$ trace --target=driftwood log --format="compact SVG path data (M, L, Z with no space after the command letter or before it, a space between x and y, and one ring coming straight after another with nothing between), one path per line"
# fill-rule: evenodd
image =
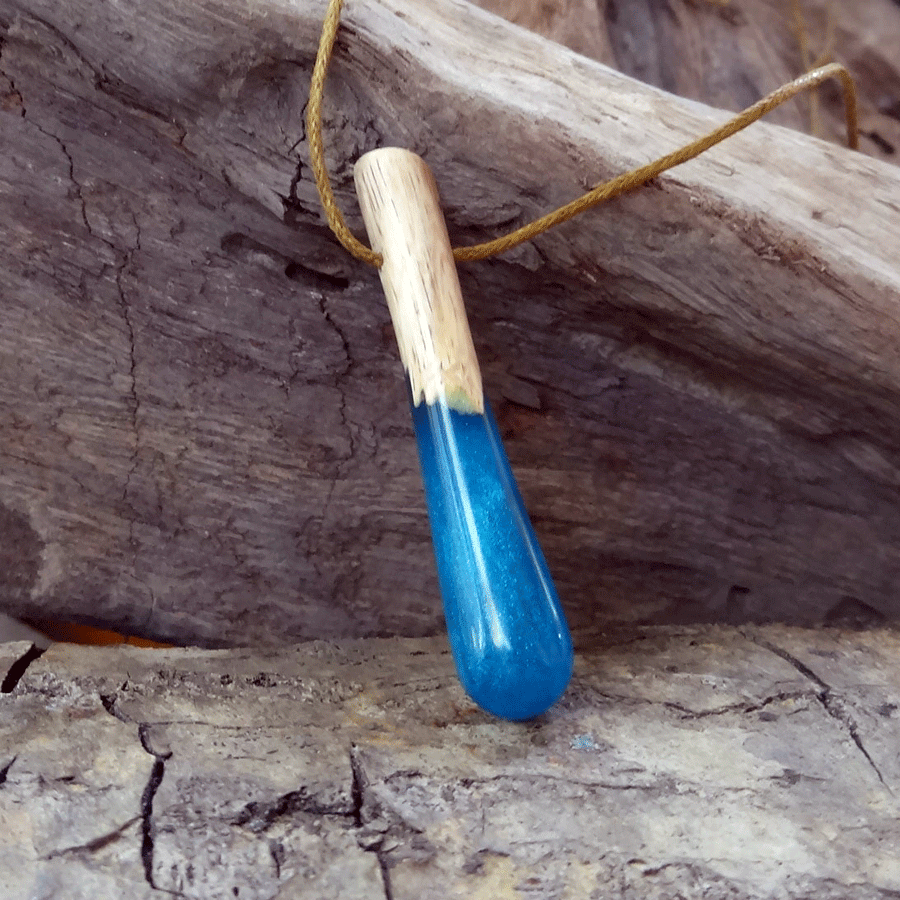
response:
M324 3L220 0L184 5L132 0L0 0L0 591L5 609L20 616L80 619L178 643L270 645L317 637L432 633L441 626L435 577L402 381L376 273L349 259L324 226L309 175L302 116ZM772 125L761 124L651 185L499 259L466 267L461 274L486 379L522 489L574 626L601 620L818 620L850 613L877 617L900 613L900 302L900 171L882 162ZM723 120L723 113L646 86L457 0L350 0L325 95L328 156L340 203L358 228L350 168L363 150L404 145L426 156L441 187L452 235L460 244L488 238L578 195L584 187L662 154Z
M900 15L893 0L861 0L852 4L818 0L603 0L476 0L477 4L648 84L724 109L739 110L814 65L837 59L851 70L859 88L861 146L865 152L893 162L900 147ZM839 89L826 86L770 113L767 120L843 142L845 138L845 115Z
M583 637L572 687L557 707L529 725L498 722L477 711L462 694L441 639L382 639L269 650L89 650L57 644L22 673L27 644L0 645L0 677L13 666L0 695L0 892L4 899L129 900L172 897L184 900L459 900L531 898L535 900L790 900L889 900L900 895L900 762L900 634L879 630L862 633L756 626L743 631L708 626L701 629L649 629Z

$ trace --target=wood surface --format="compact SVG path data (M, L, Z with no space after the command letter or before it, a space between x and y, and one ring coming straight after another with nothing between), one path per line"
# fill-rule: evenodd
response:
M637 79L670 92L724 109L739 111L811 67L835 60L849 67L859 87L861 144L865 153L896 163L900 142L900 32L894 0L866 0L839 4L830 0L574 0L475 0L476 4ZM845 141L844 114L840 91L826 86L770 113L768 120L837 142Z
M372 249L383 257L378 271L390 312L400 358L410 385L411 402L432 404L444 397L452 408L468 413L483 414L485 406L481 374L468 323L456 267L433 175L421 157L400 148L384 148L367 153L354 167L354 178L360 207Z
M440 638L318 642L274 650L148 650L130 647L96 649L57 645L10 679L4 675L29 645L0 645L0 678L11 691L0 695L0 879L4 898L252 900L514 900L890 900L900 893L899 831L900 638L896 631L853 632L772 627L622 630L582 637L572 686L557 707L531 724L500 722L478 711L460 690Z
M189 5L130 0L0 0L0 592L6 613L75 619L178 643L266 646L318 637L433 633L441 629L439 601L401 371L376 273L349 259L323 225L306 158L302 115L324 2L215 0ZM517 477L572 622L872 618L897 615L900 566L900 274L900 172L889 164L776 126L761 124L655 183L499 259L463 268L462 281L484 376ZM338 200L361 235L351 165L365 150L397 144L421 153L436 174L453 240L466 243L494 236L575 196L587 186L664 153L723 120L723 113L644 85L457 0L350 0L325 97L326 143ZM894 114L899 6L872 1L852 5L859 32L839 35L882 81L885 124ZM642 34L621 26L619 45L637 46ZM685 12L683 40L705 46ZM775 85L750 80L745 101ZM758 8L749 2L729 4L739 18ZM718 11L717 34L728 33L730 13ZM769 58L761 31L756 64Z

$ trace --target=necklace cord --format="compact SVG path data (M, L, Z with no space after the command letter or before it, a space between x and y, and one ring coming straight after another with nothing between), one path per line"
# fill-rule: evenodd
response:
M596 186L582 196L507 234L487 242L453 249L454 258L458 261L482 260L506 251L537 236L593 207L640 187L667 170L692 159L756 121L781 104L831 78L838 78L842 84L846 114L847 143L851 149L858 149L857 99L853 78L842 64L832 63L812 70L777 89L712 131L675 151ZM381 267L382 257L357 239L348 228L336 201L324 159L324 145L322 133L322 101L326 76L340 22L342 0L329 0L312 75L306 118L306 131L314 179L328 224L340 243L354 256L376 267Z

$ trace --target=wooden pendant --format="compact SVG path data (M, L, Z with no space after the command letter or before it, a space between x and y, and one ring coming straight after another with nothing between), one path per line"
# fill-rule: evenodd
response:
M568 627L550 574L511 471L494 418L483 393L481 377L464 309L459 282L433 176L423 160L411 152L388 147L365 154L355 166L356 189L373 249L384 257L380 272L406 373L450 645L463 687L482 708L504 718L521 721L542 713L561 696L572 674L573 652Z

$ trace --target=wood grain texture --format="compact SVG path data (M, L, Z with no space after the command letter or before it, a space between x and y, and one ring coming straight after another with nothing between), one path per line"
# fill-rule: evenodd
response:
M94 650L57 644L25 671L12 692L0 696L0 872L5 900L50 896L96 900L139 898L294 900L298 898L421 900L486 897L561 900L727 897L731 900L890 900L900 889L897 744L900 739L900 638L892 631L851 632L770 627L739 631L729 628L624 630L582 637L573 683L561 703L534 723L496 721L477 710L461 692L441 639L394 639L306 645L274 651L156 651L125 647ZM0 646L0 661L26 649Z
M361 211L373 250L383 257L379 272L404 368L409 379L412 402L432 404L445 397L450 407L466 413L484 413L484 397L481 375L468 323L456 268L434 177L421 157L399 148L385 148L367 153L354 166L354 178Z
M324 3L216 0L186 7L150 2L0 0L0 290L4 312L0 326L0 585L6 611L89 621L173 642L270 645L315 637L433 633L441 628L438 594L402 378L377 275L348 259L323 226L305 155L302 114ZM519 482L573 625L605 620L762 619L897 615L900 568L900 279L896 267L900 173L882 162L772 126L760 125L657 182L499 259L465 268L461 276L483 372ZM366 149L403 145L423 155L436 174L453 240L467 243L494 235L577 195L586 185L647 161L722 121L722 113L645 86L456 0L353 0L346 11L325 101L328 158L339 200L357 229L351 165Z
M843 63L853 74L859 88L861 141L866 153L895 163L900 145L900 15L893 0L865 0L852 4L839 4L826 0L552 0L475 0L476 4L633 77L673 93L736 112L810 68L833 60ZM828 85L772 112L766 119L840 143L845 139L845 115L840 91Z

